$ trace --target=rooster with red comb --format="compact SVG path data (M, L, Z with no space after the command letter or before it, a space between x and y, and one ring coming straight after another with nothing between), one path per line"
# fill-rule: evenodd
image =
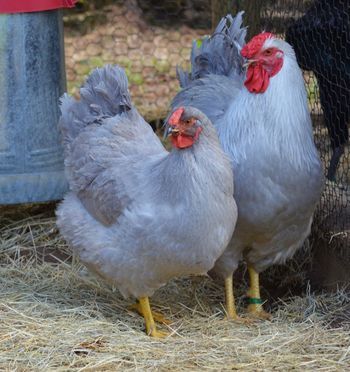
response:
M268 32L262 32L245 45L246 28L242 27L242 11L234 17L228 15L221 20L213 35L203 40L200 46L194 42L191 57L191 73L178 69L178 76L182 89L171 103L173 107L189 104L201 110L210 118L217 130L224 150L230 157L235 175L235 197L238 207L238 221L232 240L222 256L217 261L213 270L225 279L226 309L228 317L239 320L234 304L233 287L233 274L242 258L247 262L250 280L248 312L254 317L266 319L271 316L263 310L259 284L259 273L274 264L282 264L300 248L309 234L314 211L323 187L323 172L319 156L314 143L311 123L303 77L292 48L289 44Z

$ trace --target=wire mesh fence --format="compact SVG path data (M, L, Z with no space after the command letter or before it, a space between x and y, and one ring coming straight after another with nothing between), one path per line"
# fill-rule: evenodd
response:
M326 186L315 217L313 239L322 239L340 255L350 260L350 163L349 138L350 103L350 2L346 0L173 0L166 1L154 0L111 1L103 0L90 3L90 9L71 11L65 15L66 33L66 60L69 91L75 95L83 79L92 68L108 63L117 63L124 67L129 78L131 95L136 106L146 119L156 124L164 118L171 100L179 89L175 71L177 65L188 66L192 40L209 34L220 18L228 12L235 13L240 10L245 10L244 23L249 26L248 38L262 30L271 31L286 39L294 47L299 64L303 69L313 123L316 143L321 155L327 177ZM82 2L84 8L88 2Z
M288 42L294 47L299 64L305 71L305 80L309 99L309 103L314 125L315 139L324 164L327 178L325 190L315 217L315 235L321 236L329 242L343 256L350 258L347 249L350 245L350 163L348 141L349 136L350 106L350 2L345 0L287 1L271 2L272 9L267 9L263 12L264 16L263 21L270 20L269 27L283 34ZM274 18L278 18L278 14L283 14L284 9L284 22L274 22Z

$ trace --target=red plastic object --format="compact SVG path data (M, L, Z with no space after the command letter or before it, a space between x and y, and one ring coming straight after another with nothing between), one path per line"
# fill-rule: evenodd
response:
M69 8L74 7L77 0L0 0L0 13L12 13L33 12L51 10L61 8Z

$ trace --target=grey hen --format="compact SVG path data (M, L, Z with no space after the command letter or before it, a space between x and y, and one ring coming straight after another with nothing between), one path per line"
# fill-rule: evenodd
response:
M242 26L242 12L233 18L229 15L222 19L213 36L204 40L200 46L194 43L191 58L192 68L190 73L179 70L179 80L183 89L175 98L171 106L190 105L204 111L217 129L222 146L231 159L235 176L235 196L239 214L236 228L228 248L216 263L214 270L224 278L226 283L227 311L232 318L237 318L232 291L232 275L243 257L248 264L251 285L248 293L250 304L248 310L252 315L264 318L269 316L263 311L260 297L258 273L274 264L284 263L301 246L310 232L313 214L323 186L323 172L319 156L315 147L303 78L292 47L286 42L267 32L257 35L244 46L245 30Z
M174 277L204 274L214 266L215 262L225 249L232 235L237 216L236 204L233 198L233 178L230 162L221 149L215 129L205 115L197 109L190 107L182 107L171 113L167 123L167 130L174 148L167 152L156 135L132 105L127 86L127 77L120 67L107 66L93 71L80 91L81 101L76 101L66 95L62 98L60 128L63 138L67 175L71 190L57 210L57 223L62 234L88 268L119 288L124 297L133 296L139 300L138 309L145 319L147 333L153 336L164 335L155 326L148 299L158 288Z

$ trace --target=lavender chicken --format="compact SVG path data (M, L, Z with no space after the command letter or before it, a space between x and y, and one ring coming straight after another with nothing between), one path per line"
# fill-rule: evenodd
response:
M238 319L234 304L232 276L242 258L247 262L250 276L249 303L248 311L255 317L268 319L269 315L263 310L259 286L259 273L271 265L283 263L297 251L309 234L314 211L323 187L323 172L319 156L314 143L306 92L302 75L292 48L289 44L270 33L264 32L254 37L245 45L246 29L242 27L242 11L234 18L229 15L221 20L213 35L202 42L193 44L191 60L192 68L190 73L180 70L178 74L182 90L175 98L171 106L188 105L196 107L205 113L216 127L222 146L231 159L235 176L235 197L238 208L238 219L236 228L229 246L216 263L214 270L225 279L227 308L228 316Z
M57 224L62 234L88 269L115 285L125 297L132 296L138 298L137 309L144 317L147 334L157 337L166 335L156 328L148 297L172 278L193 274L198 275L207 273L224 251L231 238L237 218L237 210L233 195L233 177L230 161L221 148L215 129L207 117L198 109L186 106L178 108L169 115L166 132L170 137L173 148L171 152L166 151L159 139L133 106L129 95L126 75L120 67L107 66L93 71L80 91L81 100L77 101L66 95L62 98L61 107L62 114L59 125L63 139L67 177L71 190L57 209Z

